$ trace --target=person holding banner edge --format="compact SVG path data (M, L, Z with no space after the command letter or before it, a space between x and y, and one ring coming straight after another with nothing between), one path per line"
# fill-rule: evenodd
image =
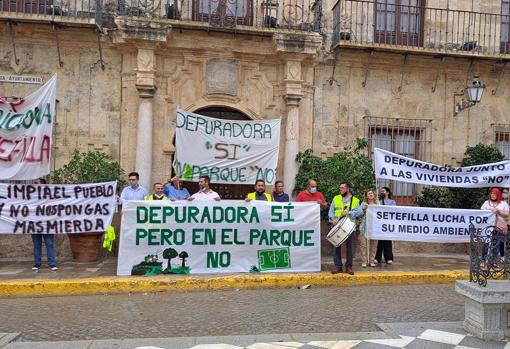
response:
M261 179L257 179L254 186L255 191L247 194L246 201L256 200L259 201L266 201L271 202L273 197L269 194L265 192L265 181Z
M507 220L510 216L509 209L510 211L509 205L503 199L502 193L500 189L496 188L491 188L488 199L484 203L481 208L483 210L489 210L493 212L496 216L496 221L495 223L501 234L505 235L508 234L508 229ZM493 237L495 241L491 241L491 245L493 245L492 257L491 258L491 263L495 263L495 259L499 256L500 252L500 233ZM485 243L483 247L482 254L482 260L485 261L489 252L489 244Z
M210 177L206 175L199 177L199 191L187 199L189 201L194 201L192 200L201 201L220 201L221 199L218 193L214 191L210 188Z
M362 213L359 199L353 196L350 192L351 183L343 182L339 186L340 194L334 197L331 203L328 215L330 223L334 225L342 218L347 216L352 220L357 219ZM354 275L352 268L355 246L354 247L355 236L355 232L349 236L345 242L347 249L346 267L345 271L347 274ZM331 272L332 274L343 273L343 269L341 251L341 246L339 246L334 248L333 253L333 258L335 267Z
M392 240L379 240L377 244L377 249L374 261L375 264L381 264L383 255L386 263L392 266L394 258L392 248ZM383 187L380 189L379 200L379 204L382 205L396 206L396 201L392 199L392 193L390 187Z

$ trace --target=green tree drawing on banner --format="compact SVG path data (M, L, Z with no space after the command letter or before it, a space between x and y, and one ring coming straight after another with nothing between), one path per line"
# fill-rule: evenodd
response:
M186 267L185 262L186 258L190 257L189 256L187 252L186 251L182 251L179 255L179 259L180 257L182 261L181 266L181 268L185 268Z
M175 258L178 256L178 252L174 249L172 248L168 248L163 251L163 258L168 259L167 269L170 270L171 268L171 259Z

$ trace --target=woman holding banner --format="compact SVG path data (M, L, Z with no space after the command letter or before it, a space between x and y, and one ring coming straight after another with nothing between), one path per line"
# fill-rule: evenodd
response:
M362 262L361 267L366 268L368 263L371 267L375 267L377 265L373 262L375 254L374 252L374 247L375 241L368 240L366 233L366 211L369 205L374 204L378 204L374 190L370 189L366 189L364 195L365 198L361 205L362 213L359 219L360 245Z
M505 235L508 234L508 229L507 220L510 216L509 211L510 209L508 204L503 198L501 190L497 188L492 188L489 195L488 200L485 201L481 208L483 210L490 210L496 214L496 226L499 230L501 234ZM500 243L499 232L497 235L492 237L490 243L485 243L483 247L482 256L482 260L486 261L485 260L489 252L489 245L493 246L492 256L491 259L491 263L496 263L496 258L499 254L500 247Z
M390 265L393 264L393 260L392 241L390 240L379 240L377 245L377 249L374 261L377 264L381 264L382 260L382 256L384 255L384 259L386 263ZM379 202L380 205L386 205L395 206L396 204L395 200L392 199L392 193L390 187L383 187L380 189Z

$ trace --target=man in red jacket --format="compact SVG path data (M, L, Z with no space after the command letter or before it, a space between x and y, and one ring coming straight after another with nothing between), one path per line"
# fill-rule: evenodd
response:
M320 204L326 210L328 206L322 193L317 190L317 184L315 180L309 178L306 189L299 193L296 198L296 202L316 202Z

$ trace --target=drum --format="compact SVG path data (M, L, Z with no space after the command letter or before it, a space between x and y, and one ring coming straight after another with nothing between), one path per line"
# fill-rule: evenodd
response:
M333 246L337 247L341 245L355 230L356 224L348 217L343 217L331 230L328 234L326 238Z

